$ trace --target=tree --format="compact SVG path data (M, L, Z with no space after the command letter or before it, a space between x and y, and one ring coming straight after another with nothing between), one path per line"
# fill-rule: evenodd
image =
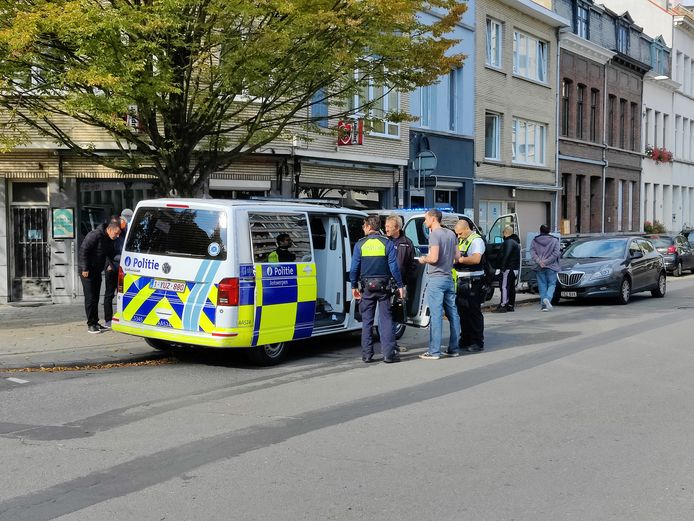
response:
M31 140L31 132L42 134L76 153L123 172L157 175L160 193L195 194L211 172L217 171L301 126L313 127L326 113L311 108L329 103L333 109L328 117L333 124L350 113L376 110L376 100L367 100L358 108L349 101L370 84L406 91L435 82L438 77L463 63L463 55L445 56L455 42L445 36L465 12L465 4L451 0L0 0L0 106L6 113L1 115L0 146L4 151ZM113 151L96 150L92 144L79 141L70 131L76 121L106 131L117 146ZM442 16L435 25L425 26L416 17L420 10L434 10ZM378 114L373 116L400 122L408 117L401 113Z

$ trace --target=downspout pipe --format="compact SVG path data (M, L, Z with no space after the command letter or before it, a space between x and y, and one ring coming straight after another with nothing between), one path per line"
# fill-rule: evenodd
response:
M607 146L607 108L609 95L607 89L607 69L609 61L604 65L603 105L603 124L602 147L602 159L603 163L602 170L602 178L601 183L602 187L601 208L601 218L600 233L605 234L605 221L606 199L606 195L605 191L606 187L606 177L608 164L606 156Z
M565 28L558 27L556 30L557 44L556 48L555 87L555 122L554 126L555 132L555 185L557 189L561 187L560 183L559 160L559 123L561 87L560 60L561 45L560 41L561 33L566 32ZM560 231L559 225L560 219L560 191L555 189L554 200L554 232Z

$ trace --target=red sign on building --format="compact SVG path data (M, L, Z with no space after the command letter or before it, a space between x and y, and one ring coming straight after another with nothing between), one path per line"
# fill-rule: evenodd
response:
M342 146L359 145L363 144L363 119L358 119L356 120L340 120L338 123L338 134L337 145Z

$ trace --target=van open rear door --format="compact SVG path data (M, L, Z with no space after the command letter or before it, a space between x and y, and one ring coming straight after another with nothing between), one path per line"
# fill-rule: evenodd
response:
M515 234L520 238L520 231L517 213L512 213L501 216L495 220L487 235L487 249L486 254L489 261L494 268L500 269L501 265L504 238L503 233L506 226L511 226ZM517 267L518 273L516 280L516 285L520 280L521 261ZM498 279L495 279L494 286L499 286Z

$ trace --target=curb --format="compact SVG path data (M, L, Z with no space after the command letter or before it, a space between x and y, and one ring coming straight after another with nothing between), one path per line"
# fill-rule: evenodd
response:
M62 362L51 361L37 362L28 360L23 362L2 362L0 356L0 373L6 370L39 369L76 368L90 366L99 366L113 364L125 364L159 360L170 357L171 353L163 351L154 351L150 353L144 353L136 355L128 355L120 357L106 356L100 357L96 355L90 358L79 358Z

